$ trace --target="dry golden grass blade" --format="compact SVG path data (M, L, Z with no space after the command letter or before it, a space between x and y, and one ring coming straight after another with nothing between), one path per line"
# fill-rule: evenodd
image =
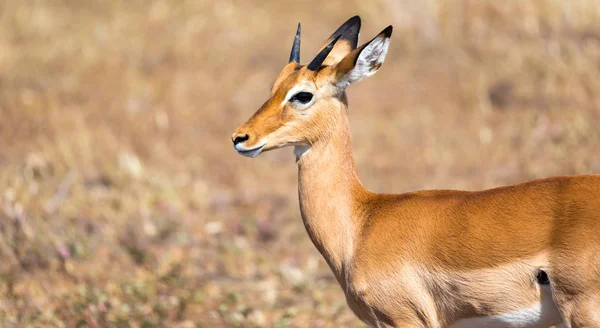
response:
M3 208L20 208L23 224L0 211L0 327L50 326L237 327L363 327L345 306L343 294L305 233L297 208L296 171L291 150L276 151L251 162L232 151L229 138L234 128L261 105L278 70L285 64L297 21L303 22L302 58L308 58L339 23L356 14L363 16L363 36L372 35L388 24L396 25L391 50L381 73L349 91L355 154L363 182L372 190L394 192L427 188L483 188L551 175L600 172L600 120L600 6L597 1L374 1L310 1L292 5L273 1L6 1L0 1L0 188Z

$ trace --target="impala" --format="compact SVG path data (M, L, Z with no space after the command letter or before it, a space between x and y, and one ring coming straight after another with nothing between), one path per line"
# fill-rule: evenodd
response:
M430 190L398 194L378 194L367 190L359 180L352 154L346 92L348 86L375 73L381 67L389 47L392 27L388 27L370 41L357 48L361 18L356 15L335 31L308 65L300 65L300 24L294 40L289 62L275 80L268 99L254 115L233 133L234 148L243 155L253 158L266 151L293 145L298 169L300 211L308 235L327 262L345 294L348 305L361 320L374 327L600 327L600 175L568 176L549 178L483 191Z

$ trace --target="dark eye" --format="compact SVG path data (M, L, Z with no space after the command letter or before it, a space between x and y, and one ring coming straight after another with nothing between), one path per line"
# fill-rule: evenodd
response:
M313 94L308 92L300 92L296 94L290 99L290 101L295 102L302 103L300 104L305 104L309 103L312 99L313 98Z

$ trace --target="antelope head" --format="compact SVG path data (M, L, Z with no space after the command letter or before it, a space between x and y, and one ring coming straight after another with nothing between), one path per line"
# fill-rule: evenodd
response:
M301 146L308 149L322 138L326 137L340 112L347 108L346 89L349 85L375 73L381 66L387 53L393 26L388 27L370 41L357 48L361 22L359 16L354 16L339 27L326 41L314 59L307 65L300 65L300 46L301 32L299 23L293 44L289 61L274 82L268 99L248 121L236 129L232 137L235 150L244 156L255 157L262 152L287 146Z

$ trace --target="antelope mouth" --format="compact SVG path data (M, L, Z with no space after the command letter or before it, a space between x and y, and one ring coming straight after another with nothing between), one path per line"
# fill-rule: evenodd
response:
M253 158L259 155L262 151L266 144L267 143L264 144L254 148L248 149L244 148L243 146L239 145L234 146L235 150L240 154L244 156Z

